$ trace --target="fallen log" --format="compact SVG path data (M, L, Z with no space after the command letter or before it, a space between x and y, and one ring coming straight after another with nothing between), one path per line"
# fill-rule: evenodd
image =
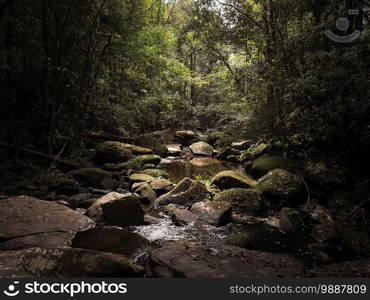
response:
M79 169L82 168L91 167L91 165L86 163L81 163L68 159L62 158L58 156L54 155L50 155L30 149L13 145L8 143L0 142L0 145L9 148L28 154L32 155L36 157L42 158L49 161L54 162L58 164L71 170Z

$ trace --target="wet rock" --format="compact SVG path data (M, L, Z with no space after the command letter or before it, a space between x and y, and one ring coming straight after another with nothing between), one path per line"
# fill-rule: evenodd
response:
M343 262L336 264L327 265L312 269L312 270L308 273L310 277L329 278L366 278L370 277L370 261L369 257L364 259L355 260L353 261Z
M211 184L214 185L223 190L225 189L238 188L246 188L246 189L255 187L257 183L257 182L250 178L246 176L244 176L234 171L226 171L219 173L212 179Z
M60 205L26 196L20 196L18 197L8 198L0 200L0 239L7 239L19 237L24 237L30 235L53 233L57 232L74 234L74 233L91 227L96 224L90 219L69 208Z
M196 202L201 201L207 198L208 194L207 190L204 184L197 181L192 180L188 178L184 178L173 190L168 193L161 196L155 201L157 205L166 205L171 203L176 204L185 204L190 205Z
M166 171L159 169L146 169L142 171L139 173L149 175L153 177L158 178L169 179L170 176L169 175Z
M56 193L68 196L72 196L78 194L79 192L79 187L78 182L72 179L66 178L56 178L49 186L49 190L51 191L55 191Z
M231 246L224 246L212 247L212 249L191 243L178 242L176 243L170 243L161 248L152 251L148 265L148 272L150 276L161 277L211 278L251 278L302 277L306 274L302 263L293 257L257 251L253 251Z
M171 218L175 225L179 226L183 226L194 225L198 220L197 216L193 214L193 213L186 209L175 209L171 216Z
M192 206L190 210L194 215L198 217L198 219L211 225L217 226L221 226L226 225L230 222L231 218L231 214L232 208L231 204L227 202L216 201L207 201L205 202L200 202L196 203Z
M180 156L182 152L182 145L180 144L168 144L170 145L166 145L166 146L168 150L168 154L171 156Z
M151 164L157 166L161 161L161 157L157 155L140 155L129 161L128 164L129 166L138 170L142 169L144 165Z
M81 183L86 184L93 187L100 187L100 183L106 178L111 178L111 173L102 170L98 168L84 168L76 170L75 170L69 173L74 179Z
M267 251L275 253L293 251L293 246L292 248L288 248L289 242L284 234L280 232L278 226L273 226L265 222L259 222L255 223L249 223L239 226L232 228L232 232L229 236L226 241L227 244L253 250L258 250Z
M126 144L117 142L109 141L97 145L96 150L96 157L99 161L107 163L119 163L126 162L131 159L133 155L132 151L128 148L127 149Z
M137 277L142 276L143 272L142 267L137 265L131 260L125 256L111 253L107 253L83 249L65 248L61 247L56 249L48 249L36 248L14 251L6 251L0 253L0 269L6 268L15 270L21 274L28 274L33 277L54 278L91 277Z
M152 182L156 179L155 178L149 175L145 174L132 174L129 178L130 183L139 183L143 182L148 183Z
M94 250L104 252L108 252L122 254L131 257L136 254L141 250L149 246L149 241L137 234L127 230L121 228L115 227L96 227L76 234L72 241L72 247L79 248Z
M168 181L170 180L162 179L156 179L150 183L150 185L155 192L160 195L161 194L165 193L170 192L173 186L172 182Z
M264 195L267 199L276 201L277 200L294 200L303 195L305 190L305 185L302 179L298 176L287 171L281 169L277 169L270 172L265 176L260 179L256 188L260 190Z
M240 156L240 161L243 162L257 158L259 156L263 155L269 149L270 145L263 143L255 145L251 146L248 150L242 152Z
M212 146L204 142L199 142L192 144L190 147L191 151L196 155L211 156L213 155L213 150L214 150Z
M73 236L70 232L54 232L50 233L42 233L29 235L21 237L8 239L3 242L0 242L0 251L18 250L36 247L49 248L54 248L60 246L68 246Z
M255 189L248 189L235 188L227 190L222 192L215 195L213 199L217 202L218 201L227 202L231 203L233 207L233 211L245 213L255 215L262 211L266 208L266 204L264 200L261 192Z
M162 221L162 219L158 217L154 216L150 214L145 214L144 219L144 225L148 226L158 224Z
M169 205L165 206L163 210L165 210L163 211L170 215L174 213L178 208L175 204L167 204Z
M259 178L276 169L283 169L290 170L298 168L299 166L298 162L284 158L283 156L269 155L263 155L252 162L250 169L251 174Z
M99 224L105 224L124 227L125 226L133 226L141 224L143 221L144 216L144 212L141 207L139 199L134 195L129 193L125 194L121 194L113 192L106 195L96 201L88 210L87 215L94 220Z
M143 204L147 205L149 204L153 204L157 196L156 194L149 184L144 184L142 185L136 189L136 192L139 196L142 203Z

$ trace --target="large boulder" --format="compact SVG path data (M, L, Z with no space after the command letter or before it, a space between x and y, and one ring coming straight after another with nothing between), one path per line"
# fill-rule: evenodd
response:
M130 259L125 256L111 253L107 253L83 249L78 249L59 247L61 248L51 249L33 248L24 250L0 252L0 270L14 270L15 276L12 277L17 277L16 274L27 274L27 277L60 278L85 277L138 277L143 275L143 268L135 263Z
M150 242L143 237L135 233L121 228L115 227L96 227L76 234L72 241L72 246L76 248L80 248L94 250L98 251L115 253L122 254L131 257L136 254L141 250L149 246Z
M290 200L294 199L303 194L305 190L305 186L304 182L301 177L287 171L281 169L277 169L270 172L259 180L257 187L264 195L267 199L276 200Z
M295 258L289 256L258 251L253 251L231 246L221 246L209 248L192 243L180 242L166 244L164 247L152 250L148 267L148 272L150 276L161 277L211 278L273 278L280 277L295 278L304 277L305 271L303 264Z
M210 145L204 142L199 142L192 144L190 147L191 151L196 155L211 156L213 155L214 148Z
M214 185L223 190L225 189L238 188L245 188L247 189L255 187L258 183L249 177L245 176L244 176L234 171L224 171L220 173L219 173L215 176L213 178L210 185Z
M100 185L103 181L103 180L107 178L111 178L112 174L108 172L98 168L81 168L83 169L78 169L70 172L69 174L76 180L81 183L86 184L93 187L100 187Z
M178 226L184 226L195 225L198 221L198 220L197 216L193 214L193 213L186 209L180 209L178 208L174 210L171 216L172 221Z
M269 172L276 169L282 169L291 170L295 169L299 167L299 163L295 161L287 159L282 156L272 155L267 155L267 154L258 158L253 161L250 170L251 174L259 178L265 175Z
M95 201L93 205L87 210L87 215L94 220L99 224L105 225L105 224L122 227L127 226L133 226L141 224L143 221L144 216L144 212L137 197L130 193L125 194L121 194L112 192Z
M66 245L68 241L75 233L89 228L96 225L92 220L69 208L61 205L26 196L17 196L19 197L8 198L0 200L0 240L7 240L0 244L0 249L4 250L13 249L21 249L38 246L47 247Z
M167 146L166 144L167 151L168 149L168 154L171 156L180 156L182 152L182 145L180 144L168 144Z
M157 166L161 161L161 157L157 155L140 155L130 160L127 164L131 167L139 170L143 168L144 166L149 164Z
M215 226L223 226L229 223L231 219L231 215L232 207L229 202L213 201L207 201L205 202L200 202L196 203L191 207L190 212L197 216L199 220Z
M267 205L266 204L262 194L259 190L253 189L249 189L233 188L216 194L213 198L215 202L221 201L222 202L228 202L232 204L235 212L255 215L259 213L265 209Z
M138 194L142 203L143 204L147 205L149 204L153 204L157 196L155 192L149 184L145 183L143 185L139 186L136 190L136 194Z
M158 205L177 204L190 205L196 202L204 200L208 197L208 193L205 185L197 181L193 180L189 178L185 178L171 191L163 195L156 199L155 203Z
M74 233L68 232L52 232L50 233L42 233L34 234L23 236L7 239L3 242L0 242L0 251L14 250L18 250L37 247L48 248L54 248L60 246L68 246L72 237L73 237Z
M127 144L112 141L108 141L98 145L96 148L96 157L99 161L107 163L118 163L125 162L131 159L133 155L132 151L128 148L126 146Z

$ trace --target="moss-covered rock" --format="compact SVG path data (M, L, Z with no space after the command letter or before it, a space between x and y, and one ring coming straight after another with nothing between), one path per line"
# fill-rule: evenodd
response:
M263 154L268 150L270 146L268 144L262 143L261 144L255 145L251 147L247 150L243 151L240 156L240 161L243 162L254 159Z
M190 212L194 214L199 220L215 226L221 226L225 225L229 223L231 219L231 214L232 208L231 203L227 202L216 201L205 201L196 203L191 207Z
M108 141L98 145L96 148L96 157L98 161L108 163L118 163L125 162L131 159L133 155L132 151L128 148L126 146L127 144L112 141Z
M232 203L234 211L243 213L252 214L257 214L267 207L262 194L259 190L253 189L248 189L234 188L232 189L226 190L222 192L215 195L214 200L216 202L227 202Z
M266 154L254 160L250 168L250 171L253 176L260 177L265 175L269 172L276 169L282 169L291 170L295 169L299 167L299 163L296 161L287 159L282 156L272 155L270 155Z
M249 177L240 174L234 171L224 171L220 173L219 173L215 176L213 178L211 182L211 186L213 184L214 185L221 189L242 188L253 188L258 183Z
M157 155L140 155L129 161L128 164L131 167L139 170L143 168L145 165L150 164L157 166L161 161L161 157Z
M210 145L204 142L198 142L191 145L190 148L193 153L197 155L212 156L213 154L214 148Z
M289 200L294 199L303 194L305 190L305 186L304 182L301 177L300 177L285 170L277 169L270 172L259 180L257 187L263 194L267 199L276 200Z
M84 183L90 186L94 187L98 187L102 181L106 178L111 178L111 173L102 170L98 168L83 168L81 169L75 170L69 173L74 179L81 183Z
M144 182L148 183L153 182L156 178L153 177L149 175L145 174L132 174L129 178L130 183L137 183Z
M169 179L170 176L169 175L166 171L159 169L146 169L142 171L139 173L149 175L156 178L160 178Z
M189 178L185 178L180 182L179 182L175 188L169 192L156 199L156 205L167 205L171 203L176 204L185 205L189 205L202 200L207 199L208 195L207 189L206 189L205 185L197 181L193 180Z
M148 204L152 204L155 200L157 197L157 195L149 184L145 183L136 189L136 192L139 196L142 203L143 204L147 205Z

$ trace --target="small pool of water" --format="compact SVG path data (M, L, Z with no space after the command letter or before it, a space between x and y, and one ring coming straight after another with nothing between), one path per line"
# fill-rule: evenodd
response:
M170 157L162 160L162 161L159 167L167 172L170 176L170 180L175 183L180 182L184 177L193 178L200 175L203 177L212 177L216 174L223 171L230 170L235 170L243 173L242 167L240 164L228 162L209 157L195 157L188 157L174 158Z

